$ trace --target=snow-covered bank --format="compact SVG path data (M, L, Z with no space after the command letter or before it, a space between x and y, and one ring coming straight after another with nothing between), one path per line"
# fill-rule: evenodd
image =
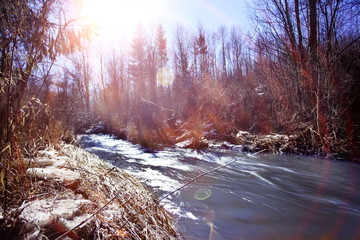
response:
M49 149L40 153L40 157L28 160L29 168L27 172L33 180L34 190L29 199L18 210L22 211L19 219L20 223L16 236L10 236L14 239L38 239L43 236L47 239L55 239L68 231L66 235L72 239L117 239L121 238L130 239L177 239L174 222L166 211L155 202L150 192L133 177L125 173L121 170L78 147L62 143L58 150Z

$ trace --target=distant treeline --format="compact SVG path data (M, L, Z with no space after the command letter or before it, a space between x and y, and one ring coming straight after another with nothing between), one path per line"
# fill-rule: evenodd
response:
M232 132L240 129L256 133L302 134L313 150L312 153L358 155L360 108L360 6L358 1L298 1L284 1L272 0L258 2L254 21L256 28L251 38L238 27L221 27L216 31L208 31L200 25L195 28L180 26L174 26L172 41L168 40L161 25L152 31L146 31L140 23L131 41L118 43L110 54L98 53L89 57L90 46L84 43L80 51L70 56L72 67L65 69L61 79L56 78L57 90L53 95L65 112L69 113L69 107L74 107L74 125L79 126L85 122L79 122L78 115L81 110L92 116L99 116L116 129L128 128L137 129L135 134L142 135L144 141L154 141L145 136L159 132L162 139L169 137L183 125L200 138L210 122L219 133Z

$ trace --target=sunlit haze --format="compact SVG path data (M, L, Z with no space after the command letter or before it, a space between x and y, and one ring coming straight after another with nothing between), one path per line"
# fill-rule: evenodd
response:
M118 33L127 34L132 33L136 25L139 21L144 22L150 22L156 19L161 6L159 5L157 1L131 0L132 1L124 0L84 0L84 11L85 15L90 23L95 25L101 33L105 34L114 33Z
M360 240L360 0L51 0L0 0L0 239L139 239L327 239Z
M132 35L137 24L140 22L147 28L153 28L159 23L163 25L168 32L172 30L175 24L179 23L188 26L196 27L200 23L206 28L217 28L222 25L239 25L245 27L248 25L248 17L249 9L248 4L249 0L226 0L222 1L216 0L197 0L195 1L185 0L95 0L83 0L83 6L82 12L85 17L87 22L97 27L98 33L103 37L123 35L130 36Z

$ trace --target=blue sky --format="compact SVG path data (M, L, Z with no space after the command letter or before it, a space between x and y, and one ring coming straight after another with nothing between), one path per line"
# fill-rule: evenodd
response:
M173 37L174 29L178 23L184 25L187 29L191 28L196 29L200 23L206 31L216 31L220 26L224 25L230 27L235 25L241 27L244 33L250 30L250 17L251 9L250 5L253 0L75 0L83 3L80 16L83 16L85 23L97 25L97 32L103 45L108 45L112 42L116 42L119 37L131 40L134 32L139 21L142 22L148 33L152 32L160 22L162 24L169 40Z
M249 16L251 11L249 6L252 0L78 0L83 2L83 14L87 17L89 22L96 22L101 26L105 28L110 32L118 31L122 31L127 34L134 29L139 19L144 25L151 26L156 26L159 22L167 29L172 29L177 23L181 23L185 26L192 26L195 28L201 23L205 29L212 30L218 29L222 25L228 26L239 25L244 28L249 27Z
M157 13L159 19L166 28L179 22L186 26L192 26L196 27L200 22L206 29L213 30L218 29L219 26L224 25L228 26L239 25L244 28L248 27L250 22L249 17L251 10L249 5L251 1L249 0L160 0L159 4L161 9L161 11Z

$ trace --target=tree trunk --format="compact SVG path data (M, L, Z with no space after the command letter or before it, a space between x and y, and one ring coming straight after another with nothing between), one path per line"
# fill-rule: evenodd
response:
M310 15L309 17L310 19L309 28L310 26L309 42L310 53L313 59L313 60L317 58L317 17L317 9L316 0L309 0L309 11Z

